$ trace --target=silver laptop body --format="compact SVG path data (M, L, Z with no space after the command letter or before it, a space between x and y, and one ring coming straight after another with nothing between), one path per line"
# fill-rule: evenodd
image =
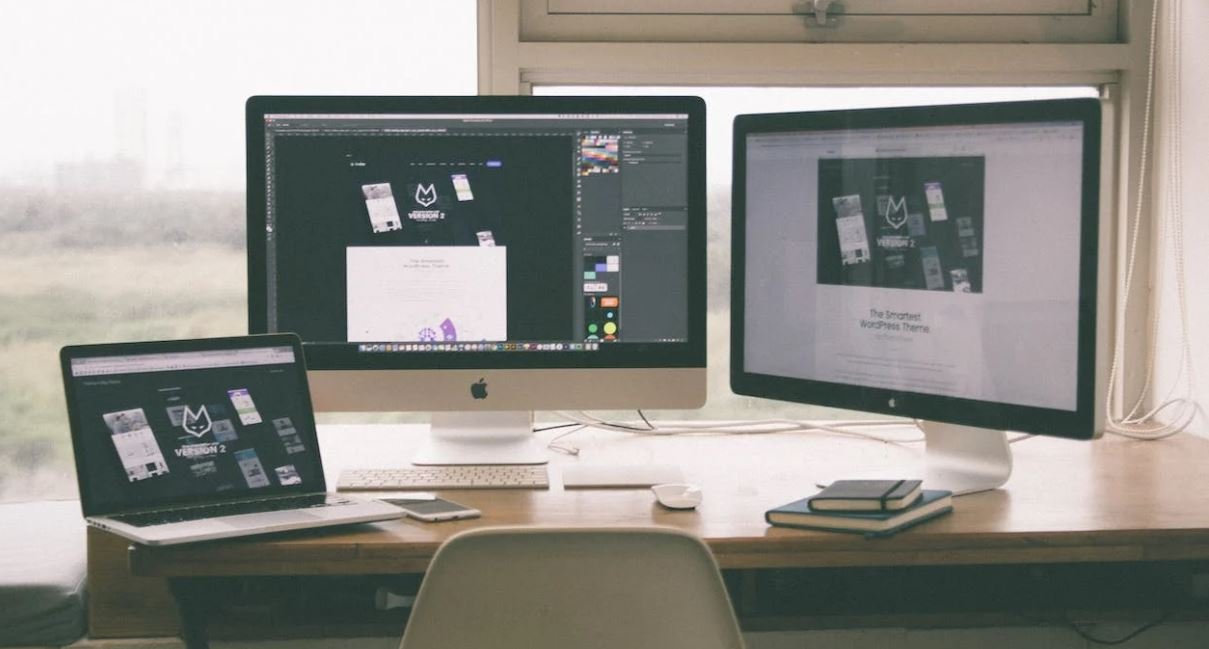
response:
M147 545L164 545L317 527L402 518L401 509L375 500L327 492L300 342L292 333L215 339L70 346L60 352L82 508L88 524Z

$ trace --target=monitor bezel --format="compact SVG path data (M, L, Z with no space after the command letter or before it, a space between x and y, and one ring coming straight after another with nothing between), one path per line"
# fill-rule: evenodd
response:
M65 346L60 351L60 361L81 506L85 516L103 515L121 512L150 510L170 506L183 506L298 494L323 492L327 490L326 477L321 469L316 479L304 484L286 486L274 485L259 489L152 498L127 508L118 503L101 500L89 488L87 477L91 459L83 450L87 448L81 441L86 429L83 414L76 405L77 391L71 365L73 360L112 356L145 355L252 349L268 347L290 347L296 356L294 371L300 387L298 396L300 408L296 427L308 448L314 448L316 465L322 469L323 465L305 359L299 338L295 334L284 333L214 338L85 344Z
M247 160L247 182L248 320L250 333L268 333L266 244L264 234L266 226L265 114L354 113L379 114L473 114L480 113L537 114L546 113L603 115L613 113L688 114L688 282L687 289L688 341L683 343L613 343L598 351L412 352L361 353L356 349L357 343L302 341L307 364L313 370L576 369L617 368L704 368L706 364L706 246L705 105L701 97L685 96L627 97L487 96L409 97L378 96L253 96L246 102Z
M1025 432L1088 440L1098 435L1097 424L1097 273L1100 257L1101 102L1091 98L766 114L736 116L733 127L731 359L730 384L736 394L993 429ZM754 373L745 371L746 189L746 144L748 135L783 132L817 132L865 129L1067 121L1083 122L1082 211L1080 233L1076 408L1072 411Z

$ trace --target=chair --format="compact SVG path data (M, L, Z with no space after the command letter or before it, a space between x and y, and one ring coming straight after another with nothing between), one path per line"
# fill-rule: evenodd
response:
M743 643L721 576L711 553L699 538L671 528L479 528L453 536L438 550L423 581L404 634L401 649L514 649L742 649Z
M85 635L86 628L86 529L78 501L46 501L0 505L0 647L17 646L67 646Z

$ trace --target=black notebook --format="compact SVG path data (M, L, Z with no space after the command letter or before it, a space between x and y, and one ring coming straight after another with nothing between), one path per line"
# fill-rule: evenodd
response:
M918 480L837 480L810 499L811 510L820 511L895 511L904 509L915 503L922 490L922 482Z
M945 490L923 490L919 499L911 507L898 511L841 512L813 510L811 506L812 497L790 503L766 512L766 519L770 524L780 526L861 533L871 536L888 536L909 527L952 511L952 492Z

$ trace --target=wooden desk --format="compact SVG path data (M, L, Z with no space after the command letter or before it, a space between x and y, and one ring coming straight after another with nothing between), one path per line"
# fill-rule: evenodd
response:
M766 509L812 493L815 477L881 466L909 466L922 453L922 444L902 446L821 435L702 436L657 438L585 431L563 440L583 448L578 458L554 454L551 469L553 488L547 491L496 490L446 492L448 497L484 510L481 519L434 524L403 520L332 531L292 534L165 548L132 547L129 556L131 573L143 577L384 574L423 571L440 543L456 532L484 525L672 525L702 536L724 569L1132 562L1209 559L1209 440L1186 435L1155 444L1111 438L1089 443L1037 437L1013 445L1015 470L1005 489L957 498L954 513L887 539L866 540L862 536L768 527L761 516ZM689 480L701 484L706 499L696 511L674 512L660 508L647 490L562 490L559 469L568 462L645 462L679 463ZM340 467L403 464L419 436L414 428L333 426L320 432L331 483Z

